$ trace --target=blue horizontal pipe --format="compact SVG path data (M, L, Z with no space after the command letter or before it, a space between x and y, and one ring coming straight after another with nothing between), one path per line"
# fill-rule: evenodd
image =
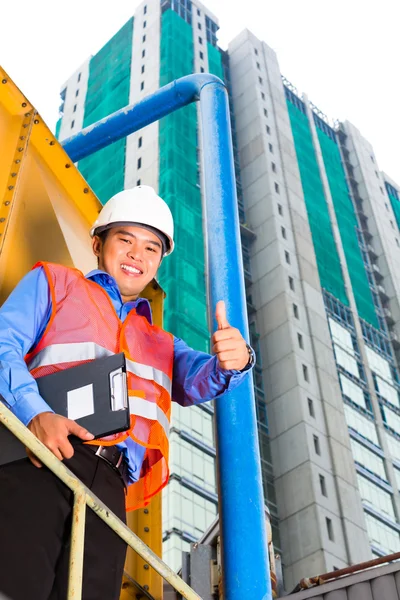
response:
M209 74L197 74L178 79L137 104L123 109L64 141L63 145L71 159L75 162L194 101L200 101L202 133L206 207L207 241L210 280L208 305L214 309L218 300L225 300L229 322L240 330L247 340L249 335L248 327L237 201L227 92L221 80ZM220 519L221 524L224 596L225 600L272 600L263 495L253 387L251 377L247 377L240 386L216 402L217 443L218 456ZM215 318L212 331L216 330Z
M176 80L165 86L136 104L125 107L97 122L87 127L75 135L68 138L61 143L63 147L74 163L120 139L158 120L172 112L193 102L199 100L201 89L209 83L218 83L223 84L219 78L210 74L194 74Z

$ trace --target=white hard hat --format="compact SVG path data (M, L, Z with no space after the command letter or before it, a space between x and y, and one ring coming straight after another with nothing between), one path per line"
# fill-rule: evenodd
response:
M153 188L145 185L141 185L133 188L124 190L116 194L105 204L90 231L91 238L98 233L118 224L135 224L144 226L162 233L167 239L167 247L165 255L170 254L174 248L173 234L174 230L173 218L170 209L165 201L157 195Z

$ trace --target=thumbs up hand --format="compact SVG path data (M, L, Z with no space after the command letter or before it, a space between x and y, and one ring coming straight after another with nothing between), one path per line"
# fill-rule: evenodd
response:
M214 334L212 338L212 351L217 356L220 367L225 370L241 370L245 368L249 362L249 353L247 345L239 330L230 326L226 314L225 301L218 301L216 308L216 318L218 329Z

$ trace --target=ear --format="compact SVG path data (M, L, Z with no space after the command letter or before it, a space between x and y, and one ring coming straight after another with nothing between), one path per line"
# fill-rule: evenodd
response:
M99 257L101 252L102 244L101 240L96 234L92 239L92 246L93 252L97 258L98 257Z

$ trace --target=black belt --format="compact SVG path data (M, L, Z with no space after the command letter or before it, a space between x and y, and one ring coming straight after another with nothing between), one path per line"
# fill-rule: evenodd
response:
M119 450L116 446L97 446L88 444L86 447L90 448L95 454L107 462L122 478L126 486L128 483L128 468L125 460L124 459L124 453Z

